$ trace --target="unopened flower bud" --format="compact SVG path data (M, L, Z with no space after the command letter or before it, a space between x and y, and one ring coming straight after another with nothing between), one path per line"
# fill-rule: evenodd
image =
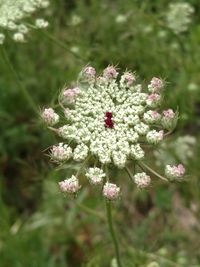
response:
M113 79L117 78L118 74L118 73L115 68L116 67L110 66L109 66L104 70L103 75L103 77L109 80L112 79Z
M153 108L157 107L160 103L161 101L161 96L158 94L154 93L150 95L149 95L146 101L147 105Z
M173 111L172 109L167 109L169 110L164 110L163 112L163 116L161 121L164 128L168 130L173 130L176 126L178 118L178 114Z
M130 72L125 72L121 77L121 78L120 82L121 86L131 86L136 80L136 79L135 75Z
M68 145L61 143L58 144L60 145L54 145L51 150L51 155L52 159L56 160L57 161L62 161L69 160L72 156L72 151L71 147L68 146Z
M80 93L80 89L77 87L76 87L72 89L65 89L63 93L63 98L64 102L66 101L67 103L71 103L70 104L75 102L76 98L79 94Z
M59 183L60 189L63 193L74 194L78 192L81 186L79 185L79 181L73 174L72 177L60 182Z
M117 186L117 185L112 183L106 182L106 183L103 188L103 193L104 197L108 199L109 200L116 200L119 196L120 192L120 188L118 187Z
M162 79L155 77L153 77L149 85L148 86L149 91L152 93L158 92L163 88L164 84Z
M152 124L157 122L161 119L161 115L156 111L152 110L148 110L150 111L145 112L143 117L145 122L149 124Z
M94 80L96 75L96 71L94 67L90 66L87 66L84 70L83 68L83 72L82 72L85 78L89 81Z
M56 113L55 112L52 108L48 108L44 109L44 110L41 116L42 116L43 120L50 126L52 126L56 124L57 122L58 124L59 119L59 115Z

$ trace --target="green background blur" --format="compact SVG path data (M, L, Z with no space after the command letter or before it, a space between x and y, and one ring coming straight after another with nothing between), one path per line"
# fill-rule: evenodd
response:
M179 160L179 156L191 149L191 154L185 162L188 176L185 182L174 184L163 184L158 181L147 191L138 191L127 179L123 179L123 197L115 205L115 221L120 239L125 267L147 266L154 261L161 267L200 267L200 226L199 222L200 190L199 176L200 166L199 134L200 120L200 0L187 1L196 9L188 31L177 36L166 27L164 17L170 1L160 0L118 0L102 1L94 0L82 1L52 0L49 9L39 15L48 19L50 26L45 30L32 30L26 43L20 45L8 39L1 50L0 63L0 210L0 267L110 267L113 256L112 247L106 223L104 202L99 193L86 186L75 200L65 198L59 193L57 182L63 179L68 173L56 172L44 150L56 142L56 137L45 128L38 115L33 110L31 104L23 94L21 86L29 92L37 106L38 112L43 108L55 104L59 90L65 83L69 84L76 80L78 74L85 65L90 64L100 71L109 64L117 65L121 70L130 69L136 71L139 80L147 81L156 76L164 78L167 82L163 108L170 107L179 110L180 117L177 129L169 139L169 143L181 136L189 136L197 141L185 150L180 146L180 155L176 154L173 149L175 145L166 145L167 159L172 157ZM79 207L83 204L100 213L104 219L89 214ZM151 165L159 170L153 155ZM11 63L13 70L8 64L8 57ZM19 83L16 76L20 79Z

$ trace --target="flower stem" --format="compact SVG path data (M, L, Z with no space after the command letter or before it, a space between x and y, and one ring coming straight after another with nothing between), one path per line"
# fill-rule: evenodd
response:
M113 223L112 214L112 210L111 201L106 200L106 204L107 218L110 234L114 245L116 258L117 262L117 267L122 267L120 256L119 247L118 241L114 230Z
M164 177L155 171L147 165L146 164L141 162L140 164L142 165L141 168L143 166L145 168L159 178L167 182L169 182L167 178ZM138 165L140 166L139 163Z
M28 92L24 87L22 84L18 75L12 64L6 51L3 46L2 48L2 52L4 59L8 66L16 81L20 90L24 97L28 102L34 111L34 112L38 113L38 108L35 103L31 96Z

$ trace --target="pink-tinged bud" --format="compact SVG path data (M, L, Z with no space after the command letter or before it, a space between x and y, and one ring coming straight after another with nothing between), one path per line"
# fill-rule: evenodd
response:
M171 109L167 109L169 110L164 110L163 113L164 117L170 119L174 118L175 114L173 110Z
M156 111L152 110L148 110L150 111L145 112L143 116L145 122L149 124L152 124L157 122L161 119L161 115Z
M167 165L165 169L165 173L166 177L173 181L174 180L181 180L183 177L185 173L185 169L183 165L182 164L178 164L180 165L174 166Z
M121 83L123 84L124 83L129 86L131 86L136 80L135 74L134 76L133 74L129 72L125 72L123 76L121 78Z
M44 110L41 116L42 116L43 120L50 126L52 126L57 123L58 123L59 119L59 115L56 113L55 112L52 108L48 108L44 109Z
M163 112L163 116L161 121L164 128L165 129L169 130L173 130L176 126L178 118L178 114L173 111L172 109L167 109L169 110L164 110Z
M164 84L162 79L155 77L153 77L151 81L149 86L148 87L149 91L153 93L158 92L163 88Z
M158 94L154 93L150 95L149 95L146 101L147 105L153 108L157 107L160 103L161 101L161 96Z
M68 146L68 145L61 143L58 145L54 145L51 150L51 156L53 160L58 161L64 161L69 160L72 156L72 151L71 147Z
M65 89L63 93L64 100L65 100L69 103L74 103L76 99L76 98L80 93L80 88L76 87L72 89Z
M113 79L117 78L118 74L118 73L114 67L113 66L109 66L104 70L103 75L103 77L109 80L112 79Z
M117 186L117 185L112 183L106 182L106 183L103 188L103 193L104 197L108 199L109 200L116 200L119 196L120 192L120 188L118 187Z
M84 76L88 79L91 80L89 79L94 79L96 75L96 71L95 68L94 68L90 66L89 66L87 67L83 70L83 72Z
M78 192L81 186L79 185L79 181L73 174L72 177L63 181L59 182L59 184L61 192L70 194L74 194Z

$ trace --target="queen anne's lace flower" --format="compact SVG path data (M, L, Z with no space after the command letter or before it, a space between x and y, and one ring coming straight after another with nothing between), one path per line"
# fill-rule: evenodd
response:
M61 138L65 139L67 144L66 153L64 143L60 148L55 147L54 157L66 157L66 159L72 157L74 161L78 162L91 160L98 167L93 168L88 163L89 168L86 174L91 184L96 184L101 183L105 175L104 171L99 167L111 164L115 167L122 169L127 168L127 164L131 161L135 161L136 164L145 157L145 144L151 145L155 145L161 142L164 136L163 125L166 126L165 119L169 120L174 119L173 111L169 110L165 111L161 117L158 107L162 99L161 96L164 84L162 80L154 77L143 91L142 84L136 84L135 74L128 72L123 73L119 78L119 73L114 66L107 67L103 72L103 76L97 76L94 67L88 66L80 73L78 85L74 88L64 89L61 93L59 101L63 110L64 115L58 129L53 129ZM103 195L110 199L116 199L120 190L115 184L108 183L104 186ZM59 116L51 109L45 109L42 115L47 124L52 125L58 122ZM150 183L150 177L143 173L135 176L135 180L139 187L145 187ZM109 192L113 192L114 196ZM69 145L71 149L69 152Z
M188 26L191 22L191 16L193 12L194 14L194 10L193 6L190 5L192 4L185 2L180 3L176 2L178 3L171 3L169 6L169 10L166 16L167 25L174 33L179 34L186 31L188 28Z
M0 3L0 29L3 31L9 31L13 33L13 39L18 42L24 42L25 40L25 35L28 33L29 29L28 23L26 23L26 19L29 17L39 9L43 8L47 8L49 4L49 0L1 0ZM39 28L46 27L48 26L48 22L47 22L42 19L37 19L36 22L35 26ZM2 44L5 38L0 38L0 44ZM1 32L1 36L6 36L2 33Z

